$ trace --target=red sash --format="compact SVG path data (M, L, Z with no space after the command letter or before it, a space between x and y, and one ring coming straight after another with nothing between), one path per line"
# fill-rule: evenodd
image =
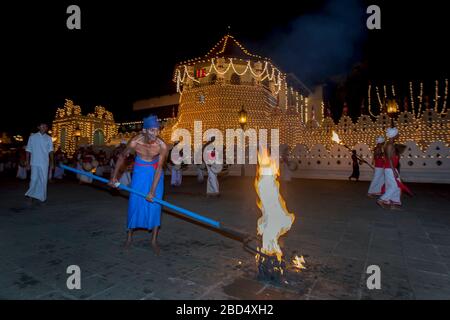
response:
M158 162L156 162L152 164L144 164L137 162L135 162L136 167L137 166L146 167L152 166L156 171L158 164Z

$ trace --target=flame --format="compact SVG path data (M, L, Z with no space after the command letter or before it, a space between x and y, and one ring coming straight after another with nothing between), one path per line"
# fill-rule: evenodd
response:
M258 195L258 199L257 204L262 212L262 216L258 220L257 227L258 235L262 235L262 243L261 252L268 255L275 255L280 262L283 254L278 242L278 238L286 233L290 229L295 218L294 214L289 212L283 199L279 192L279 183L277 179L279 175L279 167L277 161L269 156L265 147L258 155L258 168L254 186Z
M332 134L332 139L331 137L332 141L333 141L339 144L341 144L341 140L336 132L333 129Z
M306 263L303 256L298 257L297 255L296 255L293 260L294 267L298 269L300 272L302 269L306 269L306 266L305 268L304 263Z

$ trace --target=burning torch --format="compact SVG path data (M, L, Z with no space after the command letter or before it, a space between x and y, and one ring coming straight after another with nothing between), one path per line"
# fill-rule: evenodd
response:
M352 152L352 149L343 143L341 139L339 138L338 134L334 131L332 131L332 141L333 141L340 145L345 147L346 148L351 152ZM362 162L366 163L370 168L374 170L374 167L369 163L365 160L361 158L357 155L356 154L357 159Z

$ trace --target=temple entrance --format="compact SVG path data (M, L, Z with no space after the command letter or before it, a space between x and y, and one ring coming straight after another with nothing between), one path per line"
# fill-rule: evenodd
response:
M94 132L93 143L95 146L99 146L104 145L104 134L102 130L99 129Z

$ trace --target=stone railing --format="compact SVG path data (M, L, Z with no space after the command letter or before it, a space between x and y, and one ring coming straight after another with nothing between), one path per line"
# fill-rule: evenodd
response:
M290 158L293 177L301 178L330 179L347 179L352 170L351 154L349 150L339 145L332 146L330 150L326 149L323 145L316 145L310 149L303 145L297 145L290 153ZM440 183L450 183L450 148L443 142L437 142L431 143L424 151L413 141L405 142L406 148L401 156L400 165L400 170L401 176L404 181L415 182ZM372 150L365 144L358 144L353 147L359 156L371 164L372 161ZM360 164L361 180L370 180L372 176L372 170L367 164Z
M299 144L289 151L288 147L284 145L280 146L280 154L284 150L289 152L290 165L291 173L294 178L345 180L351 174L352 168L351 154L349 150L342 146L336 144L328 150L324 145L318 144L309 149L306 145ZM407 141L405 150L401 156L400 165L400 172L402 179L406 182L441 183L450 183L450 147L443 142L437 142L431 143L428 147L423 150L414 141ZM352 147L357 151L358 156L370 163L372 162L372 150L365 144L361 143ZM364 163L360 165L360 180L365 181L371 180L373 171L368 165ZM237 176L241 176L241 165L230 165L228 171L227 175ZM254 176L256 172L256 165L247 164L245 167L245 176ZM185 175L196 175L196 171L193 166L189 166L183 173Z

